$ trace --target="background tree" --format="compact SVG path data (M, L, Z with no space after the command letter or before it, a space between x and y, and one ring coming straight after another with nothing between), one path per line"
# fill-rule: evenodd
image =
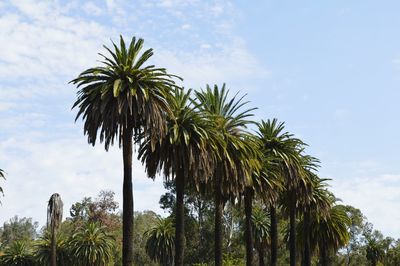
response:
M33 240L37 238L38 232L37 234L38 222L32 222L32 218L25 218L27 217L20 218L17 216L15 216L8 221L9 222L5 222L0 230L0 247L4 247L11 246L14 242L18 241L26 243L32 242Z
M173 219L169 218L162 219L160 218L155 226L145 232L145 237L147 238L146 245L146 251L150 258L164 266L173 265L174 263L174 241L175 229L173 226Z
M79 88L78 97L73 106L79 109L76 119L82 116L84 120L84 132L90 144L95 145L98 133L100 133L100 142L104 141L106 150L117 140L123 151L124 177L123 188L123 265L131 266L133 262L133 202L132 179L132 154L133 136L137 141L143 134L148 136L153 146L166 132L165 113L171 113L166 100L169 96L170 90L176 87L175 83L172 78L177 76L169 75L164 68L157 68L153 65L144 65L153 54L153 49L148 49L141 54L144 41L134 37L127 48L121 35L119 47L113 43L114 51L104 46L109 53L109 57L99 54L103 57L102 66L87 69L71 82Z
M36 263L33 256L31 252L25 243L20 241L16 241L8 247L0 258L0 265L5 266L34 266L37 264Z

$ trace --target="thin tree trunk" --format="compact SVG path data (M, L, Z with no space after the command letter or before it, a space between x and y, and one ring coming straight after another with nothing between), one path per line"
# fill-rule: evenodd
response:
M277 260L278 240L278 224L277 220L276 207L273 205L271 205L270 208L270 214L271 226L270 230L271 230L270 234L271 242L271 266L276 266L277 264Z
M295 222L296 214L296 209L294 196L290 196L292 197L289 208L290 216L290 241L290 266L296 266L296 220Z
M215 184L215 244L214 242L215 248L215 266L222 266L222 220L224 203L222 198L220 184L220 178L217 177Z
M261 247L258 249L259 265L260 266L265 266L263 247Z
M123 163L124 169L123 192L123 248L122 252L123 258L123 266L133 266L133 219L134 211L133 198L132 175L132 150L133 140L132 142L133 132L132 127L129 122L123 133Z
M52 226L51 233L51 266L56 266L56 241L55 228L56 227Z
M304 214L303 226L304 232L303 231L304 237L304 245L303 264L305 266L311 266L311 259L310 240L310 214L309 210L306 210Z
M175 242L175 266L183 266L184 254L184 240L185 242L184 235L184 183L185 181L183 173L178 173L176 177L176 219Z
M246 249L246 265L248 266L252 266L253 264L253 248L254 250L253 243L252 224L251 220L252 212L252 198L253 194L252 189L251 187L246 187L244 196L245 210L245 227Z

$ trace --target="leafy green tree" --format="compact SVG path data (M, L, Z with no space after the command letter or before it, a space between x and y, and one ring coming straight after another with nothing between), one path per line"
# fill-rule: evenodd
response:
M185 185L191 187L199 187L202 183L206 182L213 172L215 143L213 136L218 136L208 121L201 116L190 104L190 95L191 91L175 90L175 94L168 101L172 115L167 120L167 132L164 137L157 144L153 145L150 138L145 139L139 150L139 156L146 167L146 171L153 180L158 172L162 172L167 181L174 180L176 193L176 214L175 221L176 225L175 248L175 265L179 266L183 265L184 255L184 195Z
M255 249L256 249L258 253L258 257L259 265L261 266L265 266L265 260L264 255L266 251L266 249L268 245L268 240L270 236L270 220L267 214L262 208L258 207L259 208L254 208L254 210L252 214L252 224L254 231L253 230L254 235Z
M47 229L49 232L51 236L51 266L56 266L57 262L56 243L56 235L57 231L60 226L62 221L63 209L63 203L59 194L58 193L54 193L50 198L48 203L47 212Z
M99 132L100 142L104 142L106 150L117 140L123 151L124 177L123 188L123 265L131 266L133 262L133 202L132 179L132 152L133 138L138 140L142 135L147 135L154 146L166 133L165 114L170 112L166 99L169 95L171 89L176 88L173 78L177 76L168 74L165 69L145 64L153 54L153 49L148 49L141 54L144 41L134 37L127 48L121 35L119 47L113 43L114 51L104 46L111 56L100 55L103 57L102 66L87 69L71 82L79 88L78 97L73 106L79 109L76 119L82 117L84 121L84 132L88 137L88 143L95 145Z
M36 222L32 222L32 218L25 218L27 217L20 218L17 216L15 216L8 221L4 223L0 231L0 242L2 247L6 247L12 245L14 242L19 241L23 242L28 243L32 241L37 237L37 233L38 223Z
M114 239L107 231L105 227L98 224L90 222L78 229L76 233L72 236L68 243L68 248L72 257L74 258L74 265L81 266L102 266L109 265L113 261Z
M37 264L36 263L33 256L31 251L24 242L20 241L15 241L6 249L4 253L0 258L0 265L9 266L34 266Z
M243 192L246 185L250 183L251 176L254 165L254 160L257 149L252 142L247 141L250 137L246 129L250 122L248 118L252 116L251 112L254 108L242 110L248 102L243 102L243 97L237 99L236 96L228 99L229 90L226 90L225 83L220 90L216 84L213 88L207 85L206 89L196 92L196 96L199 110L210 123L215 126L216 131L220 134L222 141L218 143L218 149L217 163L214 171L213 180L213 190L215 197L215 265L218 266L222 265L222 224L223 210L225 203L228 199L232 200L237 197Z
M160 218L155 226L145 232L145 237L147 238L146 245L146 251L150 258L164 266L173 265L174 263L174 239L175 229L173 225L173 219L169 218L162 219Z

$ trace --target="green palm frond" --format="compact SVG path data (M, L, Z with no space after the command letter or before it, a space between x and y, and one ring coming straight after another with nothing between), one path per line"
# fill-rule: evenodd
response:
M0 178L6 179L5 178L5 174L4 170L0 169ZM0 187L0 191L1 195L5 196L4 195L4 192L2 187ZM0 203L1 205L1 200Z
M178 88L168 100L172 115L167 118L167 130L163 139L152 146L150 137L145 138L139 149L138 156L144 164L149 177L154 178L158 172L162 172L168 182L178 174L182 174L185 178L189 178L187 181L197 187L202 183L206 182L213 172L215 159L215 151L217 148L218 135L210 123L198 112L194 108L190 100L191 90L185 91Z
M0 258L0 265L9 266L32 266L36 265L36 263L32 254L31 250L29 250L25 243L20 241L16 241L4 251L4 253Z
M114 242L115 242L114 238L108 233L106 228L96 223L88 223L78 229L78 230L72 237L68 244L70 250L70 254L73 256L75 265L83 266L90 265L96 265L103 266L108 265L113 259Z
M50 265L51 257L51 233L47 230L40 239L35 242L35 256L37 261L42 265ZM72 264L71 260L71 256L69 252L68 245L68 238L60 233L57 233L56 242L56 249L57 265L64 266L68 266Z
M199 110L215 129L220 136L218 144L217 163L215 170L214 177L220 179L221 186L218 187L221 191L222 196L226 199L230 198L232 199L240 195L246 185L251 185L253 171L260 168L258 145L253 136L247 131L247 126L253 122L248 119L253 116L252 111L257 108L244 109L248 102L243 100L245 96L238 98L237 94L229 99L229 93L224 84L220 90L216 84L212 89L208 84L205 90L201 90L195 93L196 99L195 98L196 106Z
M175 231L172 219L168 218L163 219L159 218L157 224L152 228L145 232L144 237L147 238L145 249L146 249L146 252L153 261L158 262L162 265L173 265L174 259L174 239Z
M104 142L107 150L117 139L121 147L123 129L133 127L136 137L143 131L150 134L153 143L157 142L158 138L165 133L165 113L171 113L167 102L170 91L177 88L174 79L180 77L167 73L165 68L158 68L153 65L144 65L153 54L153 49L142 51L144 40L133 37L128 47L121 35L119 47L113 43L113 49L104 46L109 55L99 54L103 59L102 66L90 68L84 71L76 78L70 81L79 88L78 97L72 108L78 108L76 119L81 117L84 121L84 132L88 137L88 142L94 146L99 132L100 142Z

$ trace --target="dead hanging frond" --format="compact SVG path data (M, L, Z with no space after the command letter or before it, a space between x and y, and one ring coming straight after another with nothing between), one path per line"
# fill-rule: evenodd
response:
M59 194L58 193L54 193L50 198L48 203L47 212L47 229L52 231L50 232L54 232L54 230L58 229L60 225L62 220L63 210L63 203Z

